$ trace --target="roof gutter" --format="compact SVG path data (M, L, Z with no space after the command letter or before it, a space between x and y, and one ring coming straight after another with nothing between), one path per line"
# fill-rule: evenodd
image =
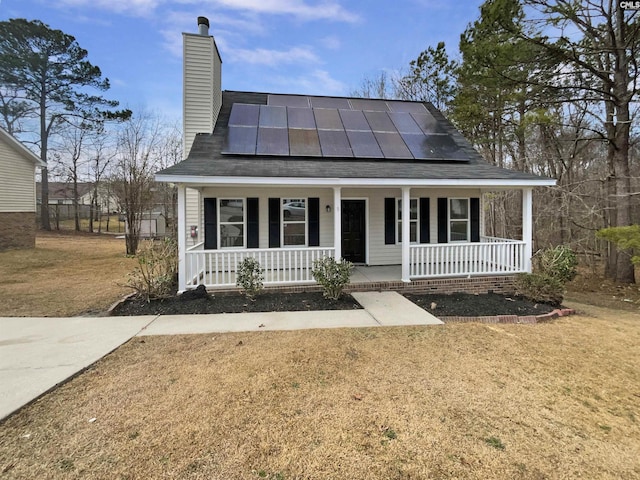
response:
M513 188L551 186L556 185L556 180L548 178L532 179L434 179L387 178L383 179L375 178L309 178L287 177L224 177L172 175L157 174L155 177L156 181L187 185L192 184L199 186L214 185L237 186L249 185L256 186L294 186L339 187L443 187L448 186L476 188Z

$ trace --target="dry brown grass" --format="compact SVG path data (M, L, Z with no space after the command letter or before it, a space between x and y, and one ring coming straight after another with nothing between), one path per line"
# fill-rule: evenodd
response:
M632 313L593 309L595 316L575 316L540 325L451 324L437 327L335 330L136 338L75 379L0 424L0 477L22 479L44 478L335 479L632 479L640 476L640 316Z
M35 249L0 251L0 316L70 316L88 312L102 311L119 298L131 290L118 285L126 282L126 274L132 271L135 265L135 259L125 257L124 239L117 239L112 236L53 232L38 232Z

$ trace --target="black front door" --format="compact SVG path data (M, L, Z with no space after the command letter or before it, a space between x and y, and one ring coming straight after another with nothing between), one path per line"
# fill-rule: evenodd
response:
M354 263L366 263L366 254L365 250L366 244L366 224L365 220L366 204L365 200L342 200L341 206L342 242L342 257L345 259Z

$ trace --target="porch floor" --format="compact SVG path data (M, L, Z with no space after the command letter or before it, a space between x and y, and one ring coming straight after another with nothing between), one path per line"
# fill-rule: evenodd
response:
M374 266L356 265L353 270L350 281L351 284L360 283L380 282L393 281L400 281L402 272L400 265Z

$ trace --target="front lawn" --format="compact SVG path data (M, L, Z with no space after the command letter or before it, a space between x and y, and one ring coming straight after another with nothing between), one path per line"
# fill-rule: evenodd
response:
M40 232L36 235L36 249L11 250L0 252L0 316L71 316L83 313L103 313L109 306L131 290L121 286L127 282L127 274L132 271L137 263L135 259L126 257L124 240L109 235L63 232Z
M4 478L27 479L39 478L330 479L540 479L545 478L640 479L640 315L594 308L591 315L577 315L538 325L450 324L434 327L322 330L146 337L135 338L74 379L0 424L0 472Z

